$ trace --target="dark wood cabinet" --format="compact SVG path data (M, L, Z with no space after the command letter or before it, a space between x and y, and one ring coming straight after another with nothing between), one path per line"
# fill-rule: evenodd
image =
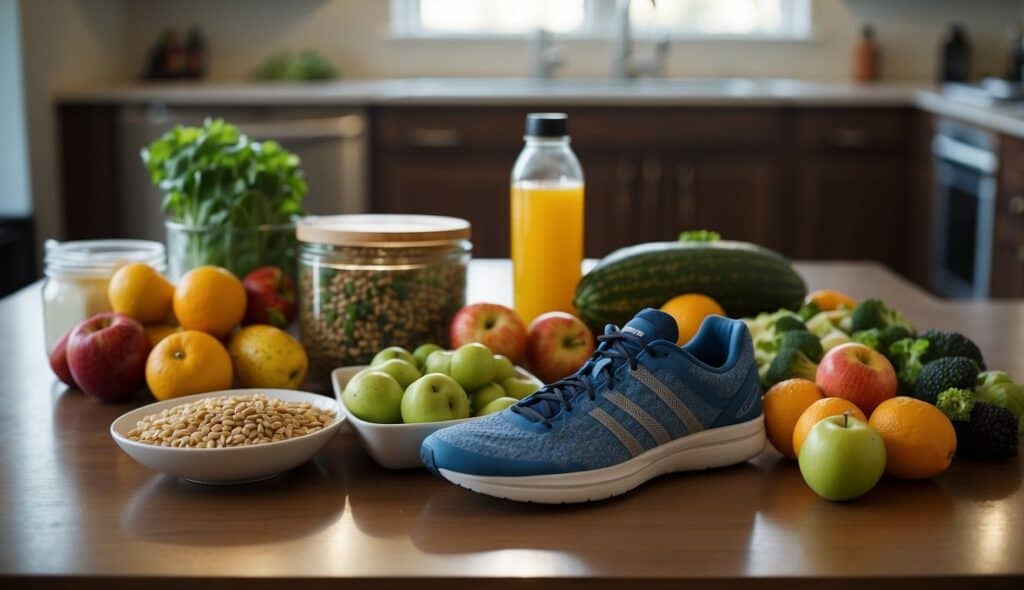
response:
M1007 136L1000 136L1000 168L998 183L991 265L990 293L991 297L1024 297L1024 140Z
M793 164L797 199L794 214L790 219L796 235L796 253L799 258L879 261L903 272L908 260L908 224L912 202L913 180L909 173L911 154L909 139L912 112L903 110L843 109L835 112L807 111L796 114L796 123L798 150Z
M586 181L585 255L601 257L617 248L640 242L675 239L683 229L712 229L731 239L751 240L786 252L783 226L778 224L782 164L775 152L784 135L781 108L654 108L636 109L598 107L568 109L573 147L581 160ZM382 212L435 212L465 217L473 223L475 254L483 257L508 256L508 178L521 145L522 125L529 108L463 108L394 107L377 109L373 114L373 209Z

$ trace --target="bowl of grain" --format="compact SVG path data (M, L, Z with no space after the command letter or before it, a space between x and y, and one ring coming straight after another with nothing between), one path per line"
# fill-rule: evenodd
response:
M110 434L120 448L135 460L151 469L198 483L219 485L247 483L267 479L309 461L336 433L345 417L337 401L328 397L298 391L270 389L235 389L192 395L147 405L120 416L110 426Z

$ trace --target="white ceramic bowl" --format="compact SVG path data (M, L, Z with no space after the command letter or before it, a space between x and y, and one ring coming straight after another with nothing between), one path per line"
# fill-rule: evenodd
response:
M150 404L124 414L115 420L110 427L111 435L120 448L138 462L151 469L199 483L218 485L247 483L267 479L304 463L314 456L337 432L345 418L345 414L337 400L321 395L291 390L266 389L234 389L187 396ZM320 409L335 412L336 420L328 426L314 433L282 441L248 446L212 449L178 448L149 445L130 440L125 436L143 418L172 407L209 397L256 393L290 402L307 402Z
M332 384L338 404L346 415L348 422L355 431L362 446L375 461L384 468L392 469L423 468L420 456L420 447L424 439L437 430L476 418L476 417L438 422L403 424L383 424L364 421L349 412L342 398L342 393L350 379L367 366L349 366L336 369L332 372ZM541 381L524 369L516 367L520 377L527 378L541 385Z

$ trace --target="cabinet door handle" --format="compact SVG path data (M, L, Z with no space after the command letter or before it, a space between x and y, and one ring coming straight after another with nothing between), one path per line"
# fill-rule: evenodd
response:
M1019 194L1012 197L1009 201L1009 205L1008 207L1011 214L1016 215L1024 215L1024 195L1019 195Z
M421 128L417 127L410 130L408 136L410 144L415 147L426 148L446 148L457 147L461 145L463 141L462 134L458 129L452 128Z
M676 165L676 181L679 193L677 197L677 230L680 231L693 224L696 213L695 176L695 169L693 165L686 163L681 163Z
M864 147L867 143L868 138L867 133L864 129L839 127L832 130L831 137L831 144L836 147L851 148Z

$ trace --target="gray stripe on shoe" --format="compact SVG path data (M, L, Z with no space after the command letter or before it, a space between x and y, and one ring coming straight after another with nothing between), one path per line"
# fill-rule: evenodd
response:
M655 419L634 402L615 390L605 394L606 399L626 413L640 424L652 437L659 446L670 441L671 437L664 427Z
M703 426L689 408L660 380L643 366L639 366L636 370L629 373L659 397L685 425L688 435L703 430Z
M643 452L643 448L637 440L620 424L610 415L600 408L594 408L588 414L608 429L626 448L632 456L636 456Z

